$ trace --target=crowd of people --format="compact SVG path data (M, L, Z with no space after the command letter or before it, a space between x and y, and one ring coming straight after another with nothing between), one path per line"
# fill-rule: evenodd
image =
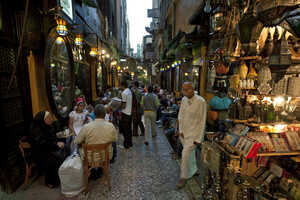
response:
M57 133L63 130L58 121L54 121L50 112L46 111L41 111L35 116L30 129L29 141L32 147L32 157L43 171L45 175L45 182L48 187L52 188L59 185L58 169L69 154L79 153L83 158L82 144L101 144L112 142L109 153L110 162L114 163L117 156L117 147L118 133L123 136L123 148L128 149L133 148L133 137L143 136L145 146L149 145L150 137L156 138L157 132L157 124L159 128L166 128L169 116L177 120L178 124L176 134L180 139L183 145L181 171L181 177L177 185L178 188L183 187L187 179L195 174L197 170L195 159L195 149L197 144L201 143L203 135L206 117L206 104L203 98L195 94L191 83L184 83L182 92L184 96L182 100L182 105L183 109L180 109L181 98L176 98L174 93L162 90L155 86L141 87L138 81L131 82L130 85L128 81L122 81L119 89L113 88L108 88L104 91L95 107L86 103L84 96L76 98L74 102L74 110L69 113L69 122L68 127L69 133L69 137L63 138L58 138ZM101 175L98 169L91 175L97 178Z

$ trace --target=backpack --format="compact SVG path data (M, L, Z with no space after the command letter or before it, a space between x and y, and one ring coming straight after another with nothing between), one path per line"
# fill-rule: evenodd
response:
M131 89L132 97L132 115L133 119L138 117L138 116L143 114L143 110L140 104L140 102L138 102L134 91L132 90Z

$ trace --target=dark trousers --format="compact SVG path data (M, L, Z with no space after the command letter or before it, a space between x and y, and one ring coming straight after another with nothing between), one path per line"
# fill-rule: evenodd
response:
M117 155L117 143L116 142L112 142L113 154L112 160L116 159Z
M141 121L142 117L142 115L138 114L137 113L135 117L133 117L133 136L138 136L138 128L139 126L142 134L143 135L145 134L145 130L143 122Z
M125 148L129 148L132 147L132 130L131 126L132 122L132 118L131 115L127 115L123 113L122 114L122 115L120 123L120 133L122 133L124 137L124 146Z

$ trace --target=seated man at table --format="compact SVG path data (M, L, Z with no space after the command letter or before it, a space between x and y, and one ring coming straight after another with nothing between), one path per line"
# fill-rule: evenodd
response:
M80 131L75 140L76 144L80 145L84 143L88 145L91 144L102 144L112 142L116 142L117 140L117 132L115 128L112 123L105 121L106 110L105 109L104 105L99 104L95 106L94 114L95 112L96 119L88 124L85 125ZM112 147L110 147L109 152L109 158L112 159L113 153ZM83 159L84 154L83 150L84 149L80 148L80 154ZM96 178L100 176L95 174Z

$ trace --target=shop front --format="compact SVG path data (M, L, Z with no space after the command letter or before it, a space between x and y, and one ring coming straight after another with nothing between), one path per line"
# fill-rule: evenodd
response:
M299 17L298 1L251 1L244 5L228 1L224 4L219 1L206 1L201 13L196 16L193 22L201 26L209 23L208 45L202 46L200 68L185 72L191 81L194 73L200 75L200 94L206 98L208 107L206 138L201 147L201 155L199 159L203 168L201 184L202 198L207 199L295 199L299 199L300 183L299 157L300 153L300 123L299 106L300 91L297 87L300 73L299 66L299 54L297 49L299 37L298 33ZM275 12L279 15L269 15ZM208 14L209 18L202 18ZM205 19L210 19L206 23Z

